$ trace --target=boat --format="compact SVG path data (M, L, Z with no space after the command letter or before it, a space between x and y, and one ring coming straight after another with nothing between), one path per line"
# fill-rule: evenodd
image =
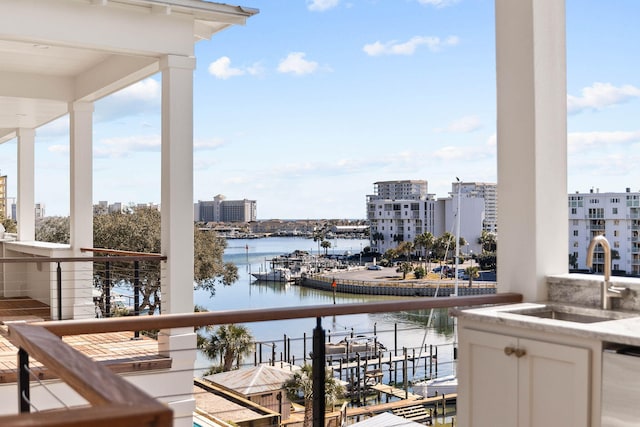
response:
M278 267L266 272L250 273L253 277L260 281L281 282L289 282L291 279L291 273L289 269L285 268Z
M412 385L413 391L415 394L419 394L425 397L431 397L439 395L457 393L458 380L456 375L450 375L417 382Z
M358 336L354 338L346 338L336 343L325 343L325 356L330 359L355 360L359 355L362 359L367 358L378 357L380 352L386 350L386 347L374 337Z

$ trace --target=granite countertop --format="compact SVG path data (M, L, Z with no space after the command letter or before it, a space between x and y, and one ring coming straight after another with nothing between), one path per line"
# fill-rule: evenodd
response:
M459 318L479 322L516 327L545 332L549 332L629 345L640 346L640 313L614 310L604 310L576 305L555 302L523 303L477 308L450 308L450 314ZM545 318L541 318L528 315L513 313L513 311L542 309L547 305L561 306L565 311L579 315L596 316L607 316L613 318L593 323L583 323Z

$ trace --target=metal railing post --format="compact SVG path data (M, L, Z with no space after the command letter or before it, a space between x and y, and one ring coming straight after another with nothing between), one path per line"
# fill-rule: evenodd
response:
M57 318L58 320L62 320L62 282L61 265L58 261L56 270L57 278L57 314Z
M139 272L140 268L139 265L139 261L135 260L134 263L134 315L139 317L140 311L140 303L139 299L140 289ZM134 338L140 338L140 331L136 330L134 333Z
M111 317L111 290L110 267L110 262L106 260L105 265L105 288L104 292L105 298L105 317Z
M325 332L322 328L321 321L321 317L317 317L317 325L313 332L313 362L312 366L313 378L313 384L312 388L313 394L313 403L312 407L313 417L313 427L325 427Z
M28 370L29 356L27 352L21 348L19 348L18 355L18 369L19 373L18 390L18 394L20 413L30 413L30 395L29 374Z

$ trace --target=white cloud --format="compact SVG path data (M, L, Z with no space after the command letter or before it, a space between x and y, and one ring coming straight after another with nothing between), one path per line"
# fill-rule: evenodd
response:
M55 153L69 153L69 146L67 145L56 144L49 146L47 150L50 152Z
M440 51L443 47L454 46L460 42L458 36L450 36L443 40L438 37L432 36L414 36L408 41L401 43L396 40L384 43L377 41L371 44L366 44L362 50L370 56L391 55L412 55L419 46L426 46L430 51L435 52Z
M446 7L451 6L459 2L461 0L417 0L420 4L433 6L437 8L442 8Z
M583 88L581 91L582 96L578 97L570 95L567 96L567 109L569 113L577 113L587 109L600 110L610 106L623 103L635 98L640 97L640 88L630 85L626 85L618 87L608 83L595 82L592 86Z
M117 158L126 157L133 152L156 152L160 150L161 143L161 139L159 135L146 135L144 136L134 136L111 138L101 140L94 149L94 156L98 158Z
M194 140L194 150L199 151L210 150L218 148L226 143L225 141L219 138L214 138L207 140Z
M604 132L601 131L597 132L572 132L568 134L568 149L571 151L578 151L587 147L594 146L603 147L601 146L616 144L624 144L640 142L640 131L616 131Z
M479 117L474 115L469 115L453 121L444 128L436 128L435 130L436 132L459 133L469 133L474 131L480 129L482 125Z
M140 101L155 102L159 102L161 97L161 88L159 82L152 78L147 78L125 88L120 91L113 94L112 96L117 99L124 99L128 101L138 100Z
M318 63L313 61L309 61L304 58L306 54L302 52L291 52L286 58L282 60L278 66L278 71L282 73L291 73L296 75L300 75L309 74L315 72L318 68Z
M208 68L208 72L215 77L221 79L227 79L231 77L243 75L245 74L245 71L241 69L231 67L231 61L229 57L223 56L210 64Z
M320 12L328 10L334 8L339 4L339 0L308 0L307 3L308 10L313 11L320 11Z

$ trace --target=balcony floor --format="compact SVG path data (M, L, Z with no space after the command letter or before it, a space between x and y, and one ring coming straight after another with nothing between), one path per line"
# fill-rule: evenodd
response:
M118 373L167 369L171 367L171 358L158 354L158 344L156 340L141 335L139 339L134 339L134 332L119 332L112 333L70 336L63 337L64 342L93 360L105 364L113 371ZM35 321L50 320L49 313L49 306L28 298L2 298L0 302L0 384L17 382L17 348L11 344L7 338L8 328L6 324L12 321ZM36 360L30 359L30 370L41 379L55 379L56 376L49 372Z

